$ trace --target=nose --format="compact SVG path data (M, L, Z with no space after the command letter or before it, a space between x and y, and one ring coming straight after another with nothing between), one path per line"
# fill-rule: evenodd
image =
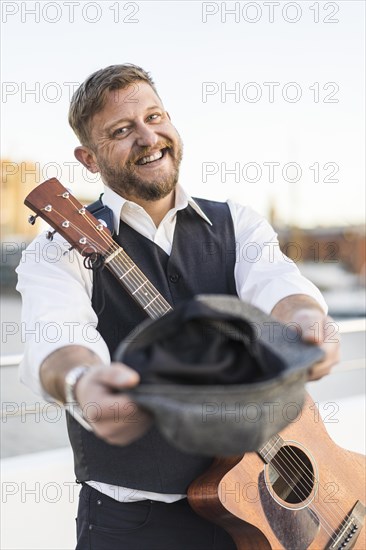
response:
M153 147L158 141L158 137L155 132L154 129L143 123L136 128L137 136L136 143L141 147Z

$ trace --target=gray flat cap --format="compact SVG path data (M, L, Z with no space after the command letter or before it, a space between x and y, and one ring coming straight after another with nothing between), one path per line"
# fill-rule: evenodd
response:
M183 451L202 455L215 456L235 455L257 450L298 415L303 404L308 369L323 357L323 352L319 347L304 343L293 325L283 325L257 308L232 296L220 295L201 295L180 305L160 319L144 321L133 334L122 342L115 355L115 360L124 362L139 372L142 382L129 393L132 400L152 413L158 428L168 441Z

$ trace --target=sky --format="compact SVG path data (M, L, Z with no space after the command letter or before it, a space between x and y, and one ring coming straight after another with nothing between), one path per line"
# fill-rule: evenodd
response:
M51 2L1 2L2 156L17 162L16 169L26 172L25 160L39 163L41 180L56 176L77 195L97 197L102 184L79 166L72 153L78 142L66 120L71 92L92 72L108 65L128 62L138 64L151 73L166 107L184 142L184 155L180 180L192 195L219 200L230 198L251 206L265 216L273 205L281 222L306 227L317 225L345 225L363 223L365 218L365 133L364 90L365 5L363 1L315 2L311 1L181 2L92 2L80 0Z

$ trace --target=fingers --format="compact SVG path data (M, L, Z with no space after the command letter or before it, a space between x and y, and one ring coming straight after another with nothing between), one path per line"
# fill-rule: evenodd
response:
M77 383L75 389L75 395L85 418L92 427L95 434L111 444L124 445L130 443L145 433L152 421L151 415L137 406L132 397L125 391L137 385L140 379L137 372L121 363L114 363L110 366L91 368Z
M330 373L332 368L338 361L338 355L333 353L326 353L325 359L315 364L309 369L308 374L308 380L311 381L317 380Z
M308 373L308 381L315 381L320 379L329 374L331 370L332 365L326 364L320 364L322 365L317 365L311 368Z
M309 380L317 380L328 374L333 366L339 362L340 358L340 344L338 339L334 339L334 341L325 342L319 347L325 352L325 356L323 360L312 367L309 372Z
M316 309L305 308L297 311L293 316L293 320L299 327L302 340L319 346L325 353L323 360L312 366L308 374L308 380L311 381L317 380L328 374L333 366L339 361L339 355L340 345L339 338L337 334L337 326L332 319Z

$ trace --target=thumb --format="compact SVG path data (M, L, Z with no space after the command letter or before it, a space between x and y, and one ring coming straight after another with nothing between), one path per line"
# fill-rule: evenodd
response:
M105 384L113 388L119 389L120 388L130 388L136 386L140 381L140 377L137 371L133 369L122 363L112 363L110 367L105 369L103 373L102 377L100 381Z

